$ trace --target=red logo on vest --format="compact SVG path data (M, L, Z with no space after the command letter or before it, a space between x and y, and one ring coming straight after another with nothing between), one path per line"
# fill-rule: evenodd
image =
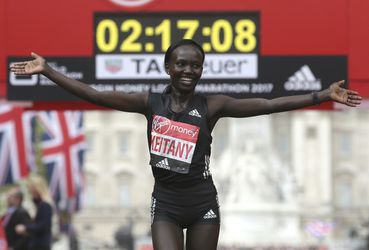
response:
M159 116L154 116L152 127L152 129L156 132L160 134L166 134L170 128L171 122L170 120L165 117Z

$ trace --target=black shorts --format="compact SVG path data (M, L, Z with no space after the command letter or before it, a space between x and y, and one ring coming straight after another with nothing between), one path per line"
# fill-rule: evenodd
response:
M151 222L152 224L158 221L169 221L174 223L181 228L188 228L194 225L199 224L220 224L220 218L219 205L218 200L216 195L212 201L200 205L188 207L186 206L179 206L172 204L166 203L152 196L151 212Z

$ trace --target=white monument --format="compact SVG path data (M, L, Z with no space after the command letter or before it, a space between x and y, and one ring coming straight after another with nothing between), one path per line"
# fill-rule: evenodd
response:
M224 244L251 245L287 243L296 244L300 241L299 216L297 212L297 203L295 197L296 188L294 175L289 162L282 162L272 145L272 124L269 115L245 119L229 120L229 133L228 142L232 147L228 146L218 159L211 164L214 178L218 188L221 210L221 218L222 222L220 240Z

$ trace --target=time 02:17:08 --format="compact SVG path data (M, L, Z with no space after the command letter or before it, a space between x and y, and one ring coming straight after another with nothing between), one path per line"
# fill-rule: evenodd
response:
M122 22L119 30L118 25L113 19L103 19L96 25L96 44L99 51L105 53L116 51L119 47L119 52L154 52L154 43L149 43L143 44L137 41L144 31L145 37L161 37L161 42L160 49L162 53L170 46L171 40L171 19L165 19L158 25L154 27L149 27L143 28L142 24L137 19L128 19ZM256 28L255 21L248 19L243 19L239 20L235 23L234 28L228 20L222 19L215 20L211 26L205 26L201 28L199 20L190 19L176 21L176 28L184 31L183 39L192 39L196 32L201 31L203 39L209 37L211 41L201 43L205 52L228 52L232 46L239 52L247 53L253 51L257 45L257 39L255 34ZM127 37L120 42L119 39L119 31L124 33L129 32Z

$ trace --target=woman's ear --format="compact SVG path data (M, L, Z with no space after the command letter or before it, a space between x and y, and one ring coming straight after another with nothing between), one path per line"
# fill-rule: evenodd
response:
M164 68L165 66L165 71L169 76L169 64L167 63L165 63Z

